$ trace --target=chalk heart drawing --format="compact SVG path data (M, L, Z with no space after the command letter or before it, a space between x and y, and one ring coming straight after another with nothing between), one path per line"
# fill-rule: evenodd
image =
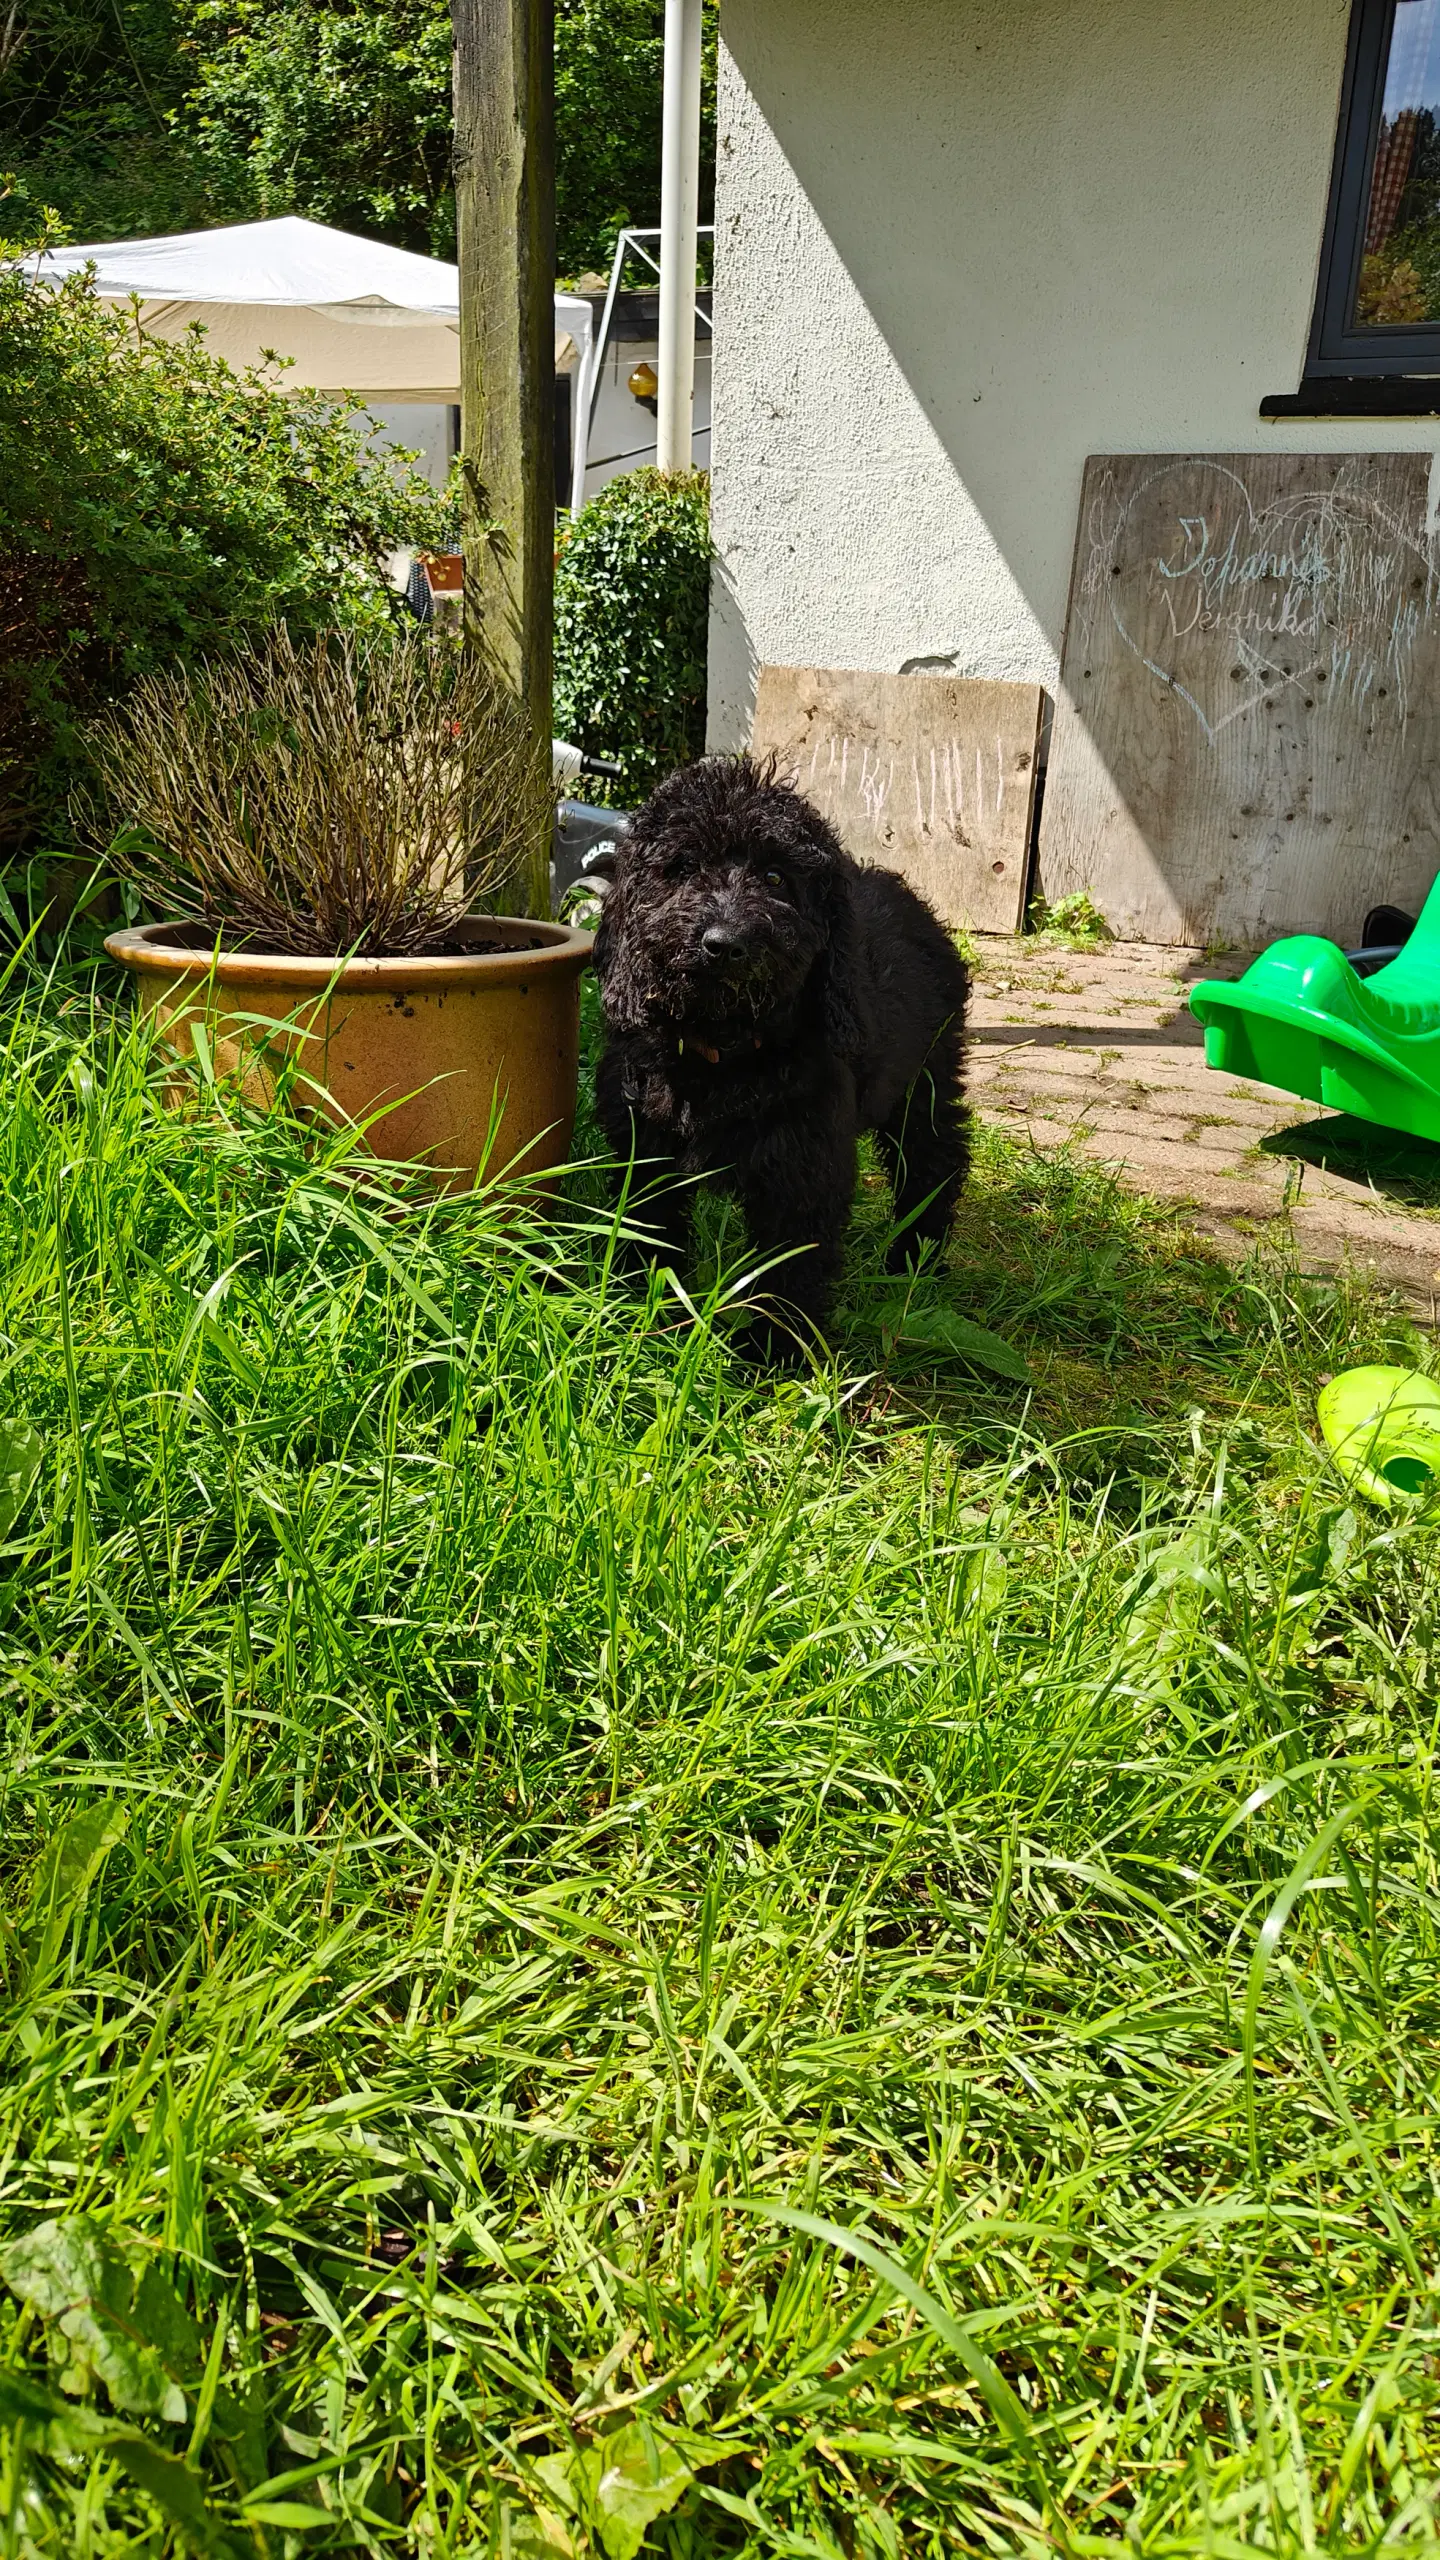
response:
M1287 692L1313 692L1316 680L1358 702L1383 687L1404 720L1409 701L1414 644L1440 605L1435 539L1420 525L1408 525L1366 491L1335 483L1256 506L1243 478L1225 465L1188 459L1154 473L1121 502L1111 483L1092 503L1082 601L1089 631L1102 615L1148 671L1190 709L1208 742ZM1169 523L1170 537L1159 549L1137 536L1136 522ZM1196 513L1197 478L1203 474L1215 491L1203 513ZM1167 481L1174 484L1173 516L1165 505Z

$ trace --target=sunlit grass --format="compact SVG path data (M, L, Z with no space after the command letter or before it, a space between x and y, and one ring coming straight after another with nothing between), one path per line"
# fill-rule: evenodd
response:
M4 1417L37 1433L41 1464L2 1549L4 2004L0 2118L1 2547L10 2553L287 2552L796 2554L1350 2552L1435 2545L1435 1530L1351 1508L1313 1433L1318 1381L1356 1359L1425 1355L1385 1302L1262 1266L1232 1271L1091 1169L987 1140L950 1260L903 1304L880 1269L884 1200L863 1192L836 1364L777 1384L736 1366L724 1330L743 1239L717 1214L691 1301L618 1283L593 1172L560 1227L422 1196L200 1092L189 1118L165 1112L145 1049L80 980L10 986L0 1130ZM1029 1388L936 1350L924 1320L950 1308L1004 1336L1029 1363Z

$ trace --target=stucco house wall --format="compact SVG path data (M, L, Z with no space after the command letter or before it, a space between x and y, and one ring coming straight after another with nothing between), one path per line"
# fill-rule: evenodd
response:
M883 0L724 0L718 143L713 453L716 566L712 594L710 740L736 746L748 736L755 669L764 661L892 670L915 666L1054 684L1085 455L1097 451L1440 449L1440 421L1261 422L1260 398L1297 389L1309 329L1346 46L1349 0Z

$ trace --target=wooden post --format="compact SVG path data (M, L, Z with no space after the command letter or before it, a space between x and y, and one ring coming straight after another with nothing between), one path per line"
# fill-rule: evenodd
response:
M554 235L553 0L453 0L455 135L463 450L466 457L465 560L466 629L515 691L548 758L552 726ZM508 897L522 913L549 915L548 833Z

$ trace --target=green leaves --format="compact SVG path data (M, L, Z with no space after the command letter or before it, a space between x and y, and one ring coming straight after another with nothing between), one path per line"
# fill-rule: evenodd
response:
M5 170L20 173L13 194L56 205L76 239L136 237L291 211L443 258L454 257L450 11L446 0L377 0L365 10L266 0L125 0L122 43L110 0L27 0L22 34L0 71L0 123L6 131ZM651 0L557 0L554 35L558 273L608 266L618 226L659 220L663 15ZM704 0L700 220L709 221L715 148L716 0Z
M897 1347L941 1351L1019 1383L1030 1384L1030 1371L1022 1355L999 1336L944 1305L919 1305L906 1301L881 1312L881 1334L887 1355Z
M0 2278L48 2325L61 2389L78 2397L103 2383L115 2410L180 2425L187 2414L185 2382L195 2375L200 2343L192 2319L155 2261L141 2250L124 2248L84 2214L45 2223L0 2253Z
M415 474L396 480L388 456L355 431L347 405L285 389L273 371L232 372L195 336L173 345L138 333L126 312L99 300L81 276L43 289L0 267L0 603L0 688L7 702L7 770L0 802L0 841L48 822L65 842L66 793L85 770L76 725L140 676L179 660L223 655L245 638L283 620L296 636L337 623L387 622L388 609L375 573L384 552L409 541L443 543L448 519L444 502Z
M609 2560L636 2560L649 2525L676 2505L696 2477L696 2463L720 2459L724 2448L685 2438L656 2423L638 2419L589 2444L538 2460L533 2469L561 2515L542 2509L537 2519L545 2543L562 2552L577 2548L560 2518L580 2522Z
M107 1798L61 1821L46 1844L35 1869L19 1927L6 1933L18 1941L25 1984L32 1990L49 1975L73 1916L82 1907L113 1846L124 1836L128 1819L124 1809Z
M134 2429L120 2425L87 2408L64 2403L21 2371L0 2372L0 2426L22 2430L29 2445L59 2458L109 2453L179 2531L183 2547L204 2552L226 2548L208 2517L201 2479L182 2457L168 2452Z
M710 559L708 476L702 473L668 476L646 469L611 480L581 511L559 557L555 585L555 717L557 734L623 763L623 779L611 793L619 806L633 806L665 772L703 752Z
M8 1538L27 1503L42 1461L43 1445L39 1434L32 1426L16 1421L0 1422L0 1540Z

